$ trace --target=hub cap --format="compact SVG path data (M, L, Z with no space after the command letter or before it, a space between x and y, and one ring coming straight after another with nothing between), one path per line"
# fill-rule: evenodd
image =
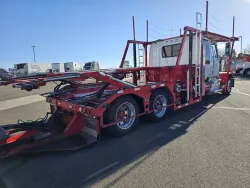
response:
M231 90L231 80L228 80L227 87L227 91L230 92Z
M153 104L154 110L155 115L158 117L162 117L165 113L167 109L166 107L164 108L162 108L162 107L167 105L167 101L165 97L166 96L160 95L158 95L155 99ZM162 109L159 109L160 108Z
M126 129L130 128L133 124L135 120L135 117L134 117L130 119L126 119L128 118L136 115L135 113L135 109L133 105L130 103L126 102L119 106L116 112L116 121L122 121L116 124L122 129Z

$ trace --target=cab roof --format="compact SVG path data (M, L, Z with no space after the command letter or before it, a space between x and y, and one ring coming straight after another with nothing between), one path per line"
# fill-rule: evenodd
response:
M239 38L237 37L229 37L215 33L207 31L203 31L203 36L208 39L213 43L222 42L238 41L239 41Z
M239 41L239 37L230 37L222 35L208 31L202 31L203 37L211 41L211 43L226 42L235 41ZM167 40L169 40L179 38L184 36L182 35L178 36L164 39L160 39L149 42L149 44L151 44ZM188 33L187 36L189 35Z

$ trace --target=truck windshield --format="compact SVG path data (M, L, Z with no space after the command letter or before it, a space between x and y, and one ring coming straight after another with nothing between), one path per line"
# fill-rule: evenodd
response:
M215 45L211 45L211 52L212 58L218 58L217 50Z
M16 67L17 70L21 69L25 69L24 68L26 64L17 64Z
M87 63L84 65L84 69L87 70L91 68L92 63Z

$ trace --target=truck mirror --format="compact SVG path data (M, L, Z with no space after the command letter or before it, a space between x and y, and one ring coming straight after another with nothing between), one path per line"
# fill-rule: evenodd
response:
M230 55L230 51L231 47L230 42L229 42L225 44L225 55L228 56Z
M239 58L243 57L243 53L239 53L238 55L238 59Z

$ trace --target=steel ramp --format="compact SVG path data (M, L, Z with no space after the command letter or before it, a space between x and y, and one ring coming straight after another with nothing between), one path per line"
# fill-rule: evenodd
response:
M32 148L24 150L22 153L32 153L49 152L68 151L72 151L81 149L86 146L94 143L97 142L97 138L94 137L90 135L83 135L80 134L65 138L64 138L54 141Z
M2 146L0 148L0 159L6 158L14 156L21 154L32 154L46 152L63 152L72 151L82 149L82 148L95 143L99 140L99 136L97 135L95 130L90 128L86 126L82 131L80 134L72 135L74 136L63 137L63 135L53 135L49 137L37 140L28 139L20 142ZM6 135L2 135L2 137L4 136Z

